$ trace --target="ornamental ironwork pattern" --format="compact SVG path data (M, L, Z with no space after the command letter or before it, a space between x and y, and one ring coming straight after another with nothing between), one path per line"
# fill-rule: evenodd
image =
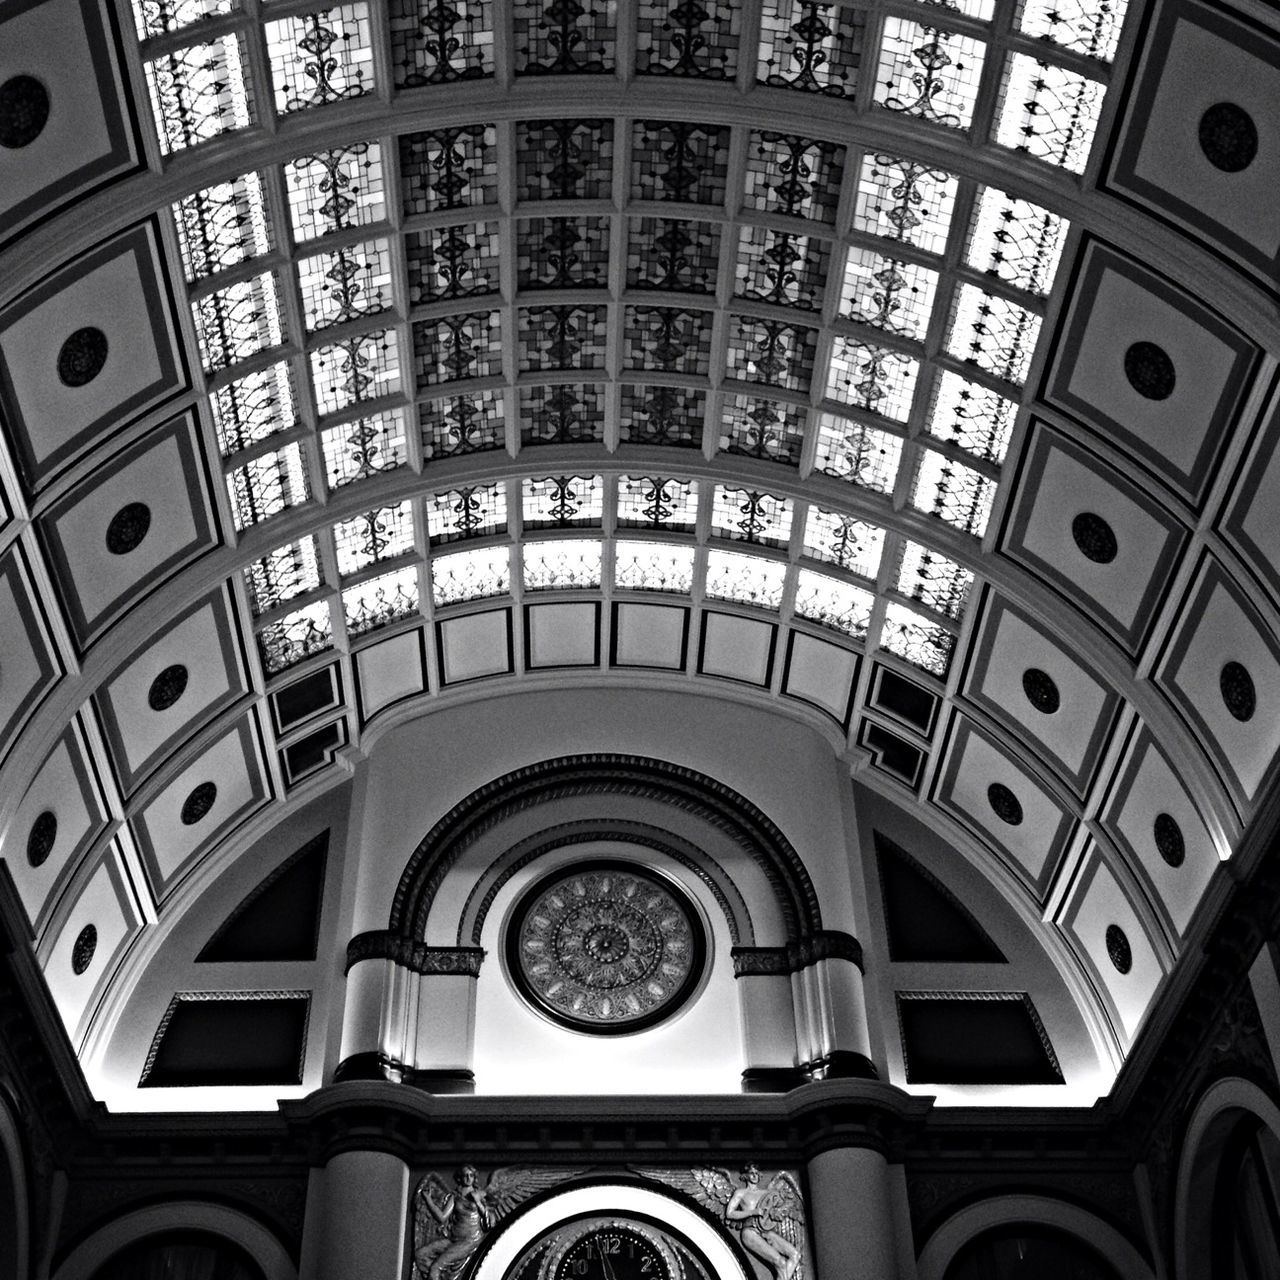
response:
M670 1016L685 1002L702 975L706 947L704 931L692 905L674 885L638 866L606 864L557 872L535 885L518 905L508 930L508 959L520 991L545 1014L578 1030L599 1033L632 1031Z
M494 125L471 124L402 135L399 140L403 211L406 217L448 209L458 209L497 201L497 134Z
M632 195L638 199L721 205L725 199L730 132L729 128L684 121L646 121L635 122L632 153Z
M712 80L732 79L737 69L741 22L741 0L639 0L636 18L636 69L640 74L669 75Z
M243 63L244 53L242 38L232 32L196 44L171 51L143 65L161 150L168 154L208 141L224 133L246 128L253 120L253 108Z
M249 173L190 194L174 204L173 210L187 282L194 282L270 251L272 244L260 174Z
M555 119L520 123L516 156L518 197L522 200L558 199L606 199L611 193L614 156L613 120L609 119Z
M293 429L298 423L291 365L285 362L258 370L217 389L210 398L218 444L224 457L256 444L275 434Z
M482 78L494 75L494 21L492 0L388 0L388 24L391 32L394 81L398 88L414 88Z
M277 674L315 654L332 648L331 618L327 602L318 601L270 622L257 634L257 645L264 669L269 676Z
M796 405L764 398L734 394L725 397L721 427L720 449L728 453L754 457L791 466L798 466L804 440L807 418L807 411Z

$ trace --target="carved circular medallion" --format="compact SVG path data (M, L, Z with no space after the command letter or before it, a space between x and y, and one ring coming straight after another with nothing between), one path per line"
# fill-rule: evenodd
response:
M544 1013L577 1030L608 1034L634 1031L669 1016L684 1003L702 975L706 951L705 935L695 908L678 888L663 876L631 863L601 862L572 865L535 884L520 901L507 928L508 967L523 994Z
M1172 393L1176 384L1176 374L1172 360L1162 348L1152 342L1141 341L1133 344L1126 350L1124 357L1124 371L1127 379L1135 391L1145 398L1157 401L1167 399Z
M1180 867L1185 859L1185 841L1179 825L1169 813L1161 812L1155 817L1153 830L1156 847L1163 860L1172 868Z
M57 359L57 370L59 378L64 385L74 388L85 386L91 382L101 373L108 357L108 341L106 335L97 327L84 327L73 332L62 344Z
M163 711L173 706L181 697L187 687L188 679L188 670L183 664L172 664L159 672L150 685L147 697L149 707L154 711Z
M1020 803L1015 795L1006 785L997 782L990 785L987 792L988 801L993 811L1000 820L1010 825L1019 825L1023 819L1023 811Z
M210 780L196 786L190 793L183 804L180 813L180 820L184 825L191 826L203 819L211 809L216 799L217 793L217 785Z
M1072 535L1077 547L1086 558L1095 563L1106 564L1114 560L1118 551L1117 541L1113 530L1106 520L1092 512L1083 512L1076 515L1071 523Z
M1037 668L1029 668L1023 673L1022 682L1025 695L1034 708L1044 714L1054 714L1060 707L1060 694L1055 682L1046 672Z
M1237 721L1246 722L1251 719L1256 708L1256 692L1253 680L1248 670L1240 662L1232 660L1226 663L1221 669L1219 682L1221 695L1228 711Z
M10 149L20 149L33 143L45 128L50 114L50 101L47 89L37 78L21 73L0 84L0 146Z
M1128 973L1132 967L1132 952L1130 944L1124 932L1116 924L1108 925L1105 935L1105 943L1108 955L1115 969L1123 975Z
M96 929L93 924L87 924L82 928L73 945L71 958L73 971L77 975L83 974L91 964L95 953L98 939Z
M108 551L114 555L125 555L136 549L147 535L151 522L151 511L143 502L133 502L127 504L115 513L108 525L105 540Z
M46 809L36 816L30 830L27 843L27 858L32 867L40 867L51 854L56 839L58 828L57 818L53 811Z
M1258 147L1258 133L1253 119L1248 112L1234 103L1220 102L1209 107L1200 118L1198 134L1201 150L1212 165L1223 172L1234 173L1246 169L1255 158Z

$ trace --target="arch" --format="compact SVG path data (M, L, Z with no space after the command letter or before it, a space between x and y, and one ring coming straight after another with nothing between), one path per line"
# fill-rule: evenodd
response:
M753 1280L735 1249L706 1215L671 1194L629 1182L599 1182L571 1188L536 1201L512 1218L486 1245L473 1274L473 1280L502 1280L523 1249L560 1223L592 1214L642 1215L662 1224L664 1228L692 1243L704 1256L717 1280Z
M177 1230L198 1230L221 1236L244 1250L262 1270L266 1280L298 1280L297 1268L280 1240L266 1227L243 1211L229 1206L203 1201L183 1200L162 1202L131 1211L95 1231L76 1246L52 1275L52 1280L89 1280L103 1261L127 1246L155 1234Z
M1056 1228L1076 1237L1104 1255L1124 1280L1155 1280L1155 1274L1150 1264L1123 1233L1094 1214L1076 1205L1052 1197L1035 1195L1003 1195L982 1200L962 1208L941 1224L930 1237L919 1257L919 1280L944 1280L947 1269L965 1244L988 1229L1016 1223L1023 1223Z
M779 903L788 942L821 932L821 914L817 895L804 864L786 836L763 812L735 790L696 771L661 760L618 754L592 754L560 757L509 772L472 792L436 823L410 854L393 899L387 931L408 938L423 938L431 905L447 872L473 840L509 816L551 800L594 793L637 795L656 799L695 815L725 831L760 865Z
M1175 1186L1173 1260L1175 1280L1200 1280L1210 1274L1212 1237L1212 1204L1224 1146L1242 1118L1252 1115L1280 1140L1280 1107L1257 1085L1240 1077L1225 1077L1211 1084L1200 1097L1185 1130Z
M30 1275L31 1259L30 1204L22 1131L15 1110L5 1091L0 1090L0 1273L11 1266L13 1275L21 1280Z

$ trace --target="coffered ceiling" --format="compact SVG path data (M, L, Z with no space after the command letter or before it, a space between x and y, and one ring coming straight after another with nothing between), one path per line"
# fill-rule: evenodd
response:
M1060 971L1113 1075L1271 789L1280 742L1280 527L1276 523L1276 184L1280 177L1280 43L1256 6L971 0L941 2L374 0L322 9L292 0L50 0L0 4L0 845L67 1032L90 1068L117 1032L148 1043L178 987L155 976L194 959L238 899L315 835L298 814L338 814L380 737L406 722L534 689L694 692L687 709L749 705L817 734L867 811L901 814L932 840L905 852L976 920L1012 908ZM208 981L291 999L336 981L322 958L346 946L330 911L315 970L255 968ZM908 975L918 989L954 991L964 981L944 966ZM332 1046L312 1027L306 1081L317 1083ZM869 828L851 858L875 866Z

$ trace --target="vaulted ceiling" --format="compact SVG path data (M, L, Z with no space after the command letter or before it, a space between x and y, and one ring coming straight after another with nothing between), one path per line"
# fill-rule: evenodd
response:
M330 990L365 838L346 806L394 730L431 716L522 717L520 696L561 692L607 750L610 690L618 708L662 705L674 745L697 718L708 738L749 731L766 762L771 723L794 722L822 745L859 812L882 815L849 839L891 922L872 912L887 966L916 912L959 934L1012 911L1072 996L1103 1074L1113 1074L1186 947L1193 945L1273 783L1280 740L1280 543L1276 397L1280 43L1247 14L1196 3L952 2L369 0L336 6L219 0L50 0L0 8L0 845L66 1031L93 1074L118 1031L145 1050L175 990L236 903L324 831L343 851L313 968L205 971L210 989ZM477 782L499 775L502 751L475 739L460 747ZM311 1084L331 1060L336 997L312 1037ZM982 976L947 974L944 959L909 982L951 991Z

